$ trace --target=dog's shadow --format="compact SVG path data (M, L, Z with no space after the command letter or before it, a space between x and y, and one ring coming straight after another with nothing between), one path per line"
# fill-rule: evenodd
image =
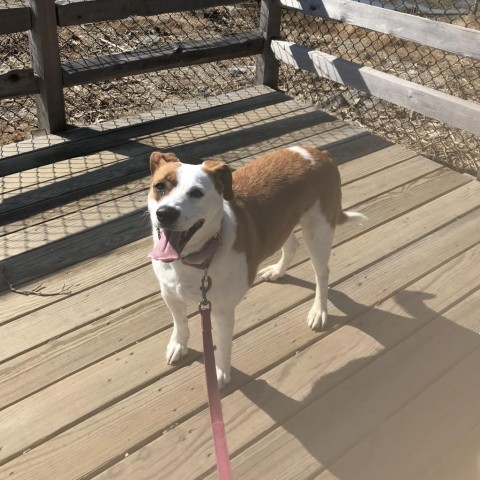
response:
M266 435L278 436L275 444L293 462L306 463L313 479L325 469L340 480L357 480L362 477L371 480L413 479L441 460L440 446L449 449L455 442L451 440L453 435L464 435L477 425L476 448L469 448L470 455L462 459L462 480L479 480L478 454L480 447L480 413L476 392L480 392L480 380L471 382L473 372L467 357L480 347L480 337L476 332L457 324L428 307L424 302L433 295L422 292L402 291L394 297L404 315L382 311L380 307L371 309L347 328L354 328L374 339L375 349L355 354L354 360L344 362L331 358L330 363L341 365L336 369L320 358L318 372L313 374L310 391L305 395L285 394L279 376L266 374L261 378L253 379L233 368L232 377L236 385L243 385L239 390L274 420L267 432L258 432L259 444L254 447L256 458L265 444L265 459L269 454L269 442L260 440ZM346 315L364 308L339 291L330 290L329 299ZM468 388L457 388L460 378L467 382ZM341 318L330 317L330 325L335 325ZM283 280L306 283L297 278ZM339 344L339 355L346 350ZM311 355L310 348L302 353ZM329 341L335 342L334 333ZM260 478L269 478L267 473Z

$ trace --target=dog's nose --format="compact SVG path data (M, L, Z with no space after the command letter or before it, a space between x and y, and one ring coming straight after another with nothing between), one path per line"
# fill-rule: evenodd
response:
M161 207L157 209L156 214L158 220L162 226L167 227L172 225L178 218L180 214L180 211L173 207L165 206L166 207Z

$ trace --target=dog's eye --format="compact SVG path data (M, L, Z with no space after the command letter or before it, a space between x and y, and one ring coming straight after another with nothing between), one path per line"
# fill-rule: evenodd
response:
M154 189L161 195L164 195L166 190L166 186L164 182L160 182L154 185Z
M204 192L200 189L198 188L194 188L188 192L188 195L192 198L200 198L204 196Z

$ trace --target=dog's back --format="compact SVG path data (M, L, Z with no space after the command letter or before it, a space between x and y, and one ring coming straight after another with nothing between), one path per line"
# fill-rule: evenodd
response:
M243 228L237 230L237 241L233 248L246 252L253 269L260 262L280 249L304 213L318 201L321 209L328 223L334 228L341 217L341 199L340 178L338 169L327 153L311 148L293 148L269 153L263 156L234 172L233 177L233 199L230 203Z

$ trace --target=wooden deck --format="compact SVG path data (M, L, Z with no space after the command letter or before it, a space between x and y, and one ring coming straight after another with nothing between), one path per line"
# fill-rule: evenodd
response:
M312 270L302 247L287 277L277 284L257 282L237 310L232 382L224 394L223 405L235 479L444 480L480 479L480 183L304 104L262 86L135 117L3 148L2 166L12 171L55 160L59 161L4 177L2 185L0 261L2 266L0 324L0 479L181 479L216 478L206 402L198 318L194 306L190 309L192 334L190 355L175 368L165 364L164 351L171 328L170 316L158 293L158 286L147 257L151 244L145 211L148 155L152 148L174 150L183 161L196 162L215 157L239 166L266 151L288 145L313 145L328 149L340 165L343 183L344 207L364 212L370 219L365 225L338 228L330 266L330 325L321 333L310 332L305 320L314 292ZM52 296L22 295L11 289L48 294Z

